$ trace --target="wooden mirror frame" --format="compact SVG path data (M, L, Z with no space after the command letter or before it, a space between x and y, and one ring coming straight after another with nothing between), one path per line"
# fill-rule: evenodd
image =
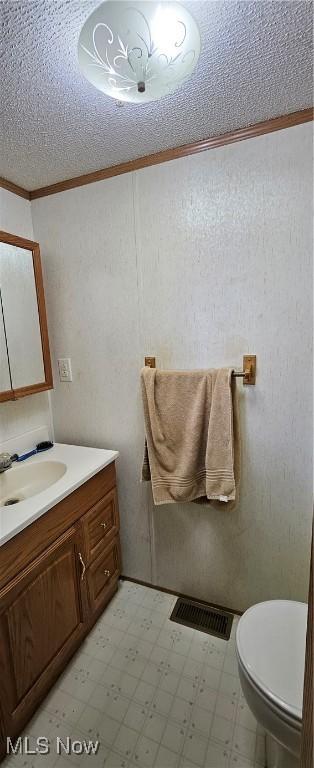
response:
M18 388L0 392L0 402L18 399L33 394L48 390L53 388L53 382L50 352L45 301L42 272L40 253L40 248L38 243L0 230L0 241L12 245L32 251L32 256L37 300L43 359L45 381Z

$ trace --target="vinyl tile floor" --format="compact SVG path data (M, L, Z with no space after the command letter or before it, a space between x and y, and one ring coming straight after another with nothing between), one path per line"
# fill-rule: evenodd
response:
M170 621L169 617L177 597L125 581L120 583L118 591L27 727L23 736L29 736L29 747L35 749L37 736L47 737L51 748L47 755L12 755L4 760L3 768L46 768L80 766L95 768L260 768L265 765L264 739L241 693L235 650L236 616L234 620L230 641L225 641ZM80 743L99 740L100 744L96 754L66 754L61 744L68 745L67 738ZM57 754L57 736L60 750L62 755Z

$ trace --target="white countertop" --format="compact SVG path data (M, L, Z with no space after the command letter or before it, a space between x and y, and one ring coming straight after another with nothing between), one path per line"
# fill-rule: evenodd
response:
M44 490L11 506L0 506L0 546L17 534L93 476L102 469L114 461L119 455L117 451L55 443L52 448L28 459L18 466L39 464L45 461L63 462L67 468L63 476Z

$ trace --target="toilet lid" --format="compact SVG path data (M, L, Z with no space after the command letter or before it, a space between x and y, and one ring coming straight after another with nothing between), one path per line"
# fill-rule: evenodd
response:
M254 683L266 697L270 698L275 705L298 720L302 719L303 682L304 674L307 616L307 604L284 600L272 600L252 606L240 619L237 630L237 649L239 658L243 666Z

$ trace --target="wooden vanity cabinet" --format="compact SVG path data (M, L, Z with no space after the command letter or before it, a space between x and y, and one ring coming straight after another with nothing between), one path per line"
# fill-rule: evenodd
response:
M0 757L4 755L7 735L14 739L19 734L116 590L120 573L119 517L114 464L111 464L0 548L0 714Z

